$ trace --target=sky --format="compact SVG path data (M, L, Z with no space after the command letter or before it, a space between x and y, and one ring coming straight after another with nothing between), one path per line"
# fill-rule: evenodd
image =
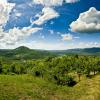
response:
M100 0L0 0L0 49L12 49L21 46L26 46L33 49L56 50L62 50L78 48L83 48L100 47Z

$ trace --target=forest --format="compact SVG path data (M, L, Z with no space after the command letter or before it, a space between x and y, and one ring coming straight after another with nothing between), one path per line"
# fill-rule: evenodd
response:
M87 77L90 77L100 72L100 57L98 56L85 56L71 55L73 56L63 55L65 56L51 57L47 57L43 59L33 60L21 60L23 61L15 60L11 60L7 61L3 59L0 60L0 74L8 74L13 75L18 74L29 74L33 76L42 78L46 80L48 80L55 83L55 84L60 85L74 86L77 82L81 81L81 76L84 75ZM77 81L74 79L78 78L78 80Z

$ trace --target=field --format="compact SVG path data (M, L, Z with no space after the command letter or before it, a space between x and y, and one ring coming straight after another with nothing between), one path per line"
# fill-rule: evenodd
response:
M0 100L100 100L100 76L99 74L92 77L93 78L88 78L82 77L82 81L78 83L73 87L63 86L57 85L51 82L51 83L41 78L30 76L32 75L0 75Z

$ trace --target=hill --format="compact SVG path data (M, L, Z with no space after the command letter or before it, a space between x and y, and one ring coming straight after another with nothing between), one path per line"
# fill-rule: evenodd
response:
M93 48L89 48L79 49L81 48L77 49L73 49L63 50L55 50L51 52L53 52L60 55L66 54L69 55L75 54L82 55L96 55L100 56L100 48L98 47L99 48L94 47Z
M1 49L0 52L0 57L2 57L10 59L15 59L17 60L22 59L26 59L24 60L29 59L38 59L50 56L54 56L55 55L47 51L43 50L35 50L27 48L27 47L22 46L20 47L19 47L15 49L9 49L11 50L7 49Z
M96 55L100 56L100 48L90 48L80 49L76 49L62 50L41 50L31 49L27 47L26 47L23 46L19 47L15 49L0 49L0 57L4 57L5 58L18 60L21 59L26 59L24 60L29 59L39 59L47 57L53 57L51 56L55 57L53 56L66 55L72 55L76 54L81 55Z

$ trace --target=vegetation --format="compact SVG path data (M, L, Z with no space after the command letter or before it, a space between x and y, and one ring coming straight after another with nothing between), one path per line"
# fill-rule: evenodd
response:
M34 77L30 75L0 75L0 100L100 100L100 75L94 75L96 76L92 78L88 78L82 77L82 81L81 81L74 86L75 87L70 87L57 85L51 82L50 82L38 77Z
M9 100L20 100L18 99L25 100L41 100L66 100L67 97L68 99L69 100L88 100L88 97L84 99L84 96L88 95L88 92L90 93L89 96L91 97L90 89L89 85L91 84L87 82L92 82L93 87L95 83L99 88L100 80L99 81L100 75L99 76L100 71L100 56L72 55L63 55L61 56L55 56L43 57L43 59L33 59L18 59L12 58L14 59L9 58L1 57L0 62L0 96L1 100L5 100L6 96L8 99ZM22 47L24 48L24 52L18 48L14 51L18 52L18 54L20 54L19 51L24 54L29 49ZM98 91L97 95L94 96L96 100L99 100L100 91ZM94 82L94 80L98 82L99 83ZM88 89L90 90L87 91L87 88ZM94 99L90 99L93 100L94 100ZM86 84L86 88L85 86ZM71 95L72 93L72 97Z
M95 74L100 72L100 57L92 56L80 56L76 55L74 56L66 56L54 57L50 57L40 60L35 60L13 61L9 63L5 62L6 61L1 61L0 66L0 73L9 74L30 74L37 77L41 77L47 80L49 80L56 83L56 84L63 85L67 85L71 86L76 84L75 80L74 79L74 78L75 77L69 74L73 73L73 74L74 75L75 72L77 74L78 80L79 81L81 80L81 76L84 75L88 77L91 77L91 75L95 75Z
M22 46L20 47L19 47L15 49L13 49L9 50L11 49L6 50L8 49L4 50L0 50L0 57L7 58L5 59L18 60L25 60L32 59L30 60L36 59L40 59L51 56L55 56L56 55L48 51L42 50L35 50L27 48L27 47Z

